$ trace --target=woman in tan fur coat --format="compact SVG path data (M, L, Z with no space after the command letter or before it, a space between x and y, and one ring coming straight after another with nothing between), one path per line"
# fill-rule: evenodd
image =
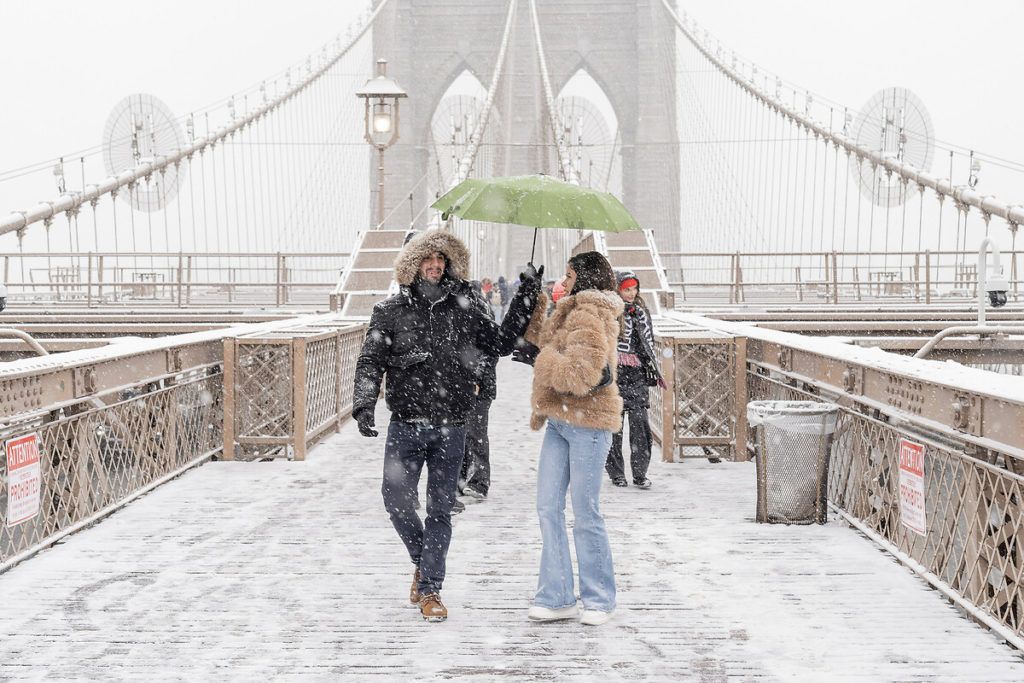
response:
M540 348L534 364L531 428L538 430L548 422L538 465L537 507L543 542L537 592L528 618L541 621L575 618L578 613L564 510L567 488L570 492L575 520L573 534L579 568L580 597L583 603L582 624L599 625L609 620L615 607L616 592L610 545L598 504L605 462L613 434L620 429L622 406L614 376L617 365L617 342L622 304L618 296L615 276L607 260L596 251L575 255L567 265L565 288L569 295L561 299L552 315L545 320L537 312L546 310L546 301L537 306L525 338Z

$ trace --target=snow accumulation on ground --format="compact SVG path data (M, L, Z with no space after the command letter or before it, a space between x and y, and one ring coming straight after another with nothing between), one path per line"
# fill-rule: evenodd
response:
M471 504L456 519L443 598L450 611L446 623L427 624L407 599L412 567L383 509L379 492L384 438L363 439L351 422L300 462L215 462L195 469L0 576L0 679L209 680L405 680L904 681L1024 681L1021 655L957 611L937 592L856 531L836 519L821 527L755 524L755 471L753 463L652 462L650 491L604 486L601 503L613 548L619 607L612 621L597 628L570 622L536 624L525 617L535 588L540 546L534 501L536 465L542 436L527 427L530 368L503 359L499 366L499 396L491 411L492 488L489 501ZM386 422L386 409L378 406L377 424Z

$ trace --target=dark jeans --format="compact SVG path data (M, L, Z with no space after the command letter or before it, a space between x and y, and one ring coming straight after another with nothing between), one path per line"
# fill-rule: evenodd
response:
M478 399L472 412L468 417L466 427L465 456L463 460L460 477L466 481L466 485L485 495L488 493L490 482L489 447L488 426L488 416L491 400L483 399Z
M420 568L419 592L423 594L440 592L445 575L447 554L452 530L450 512L455 501L459 470L463 456L466 430L464 426L421 425L392 421L389 426L384 461L382 492L385 507L395 528L408 551L412 562ZM425 520L421 520L415 509L419 479L424 463L428 472Z
M647 408L643 407L628 410L623 412L624 420L628 414L630 438L630 463L633 481L637 483L646 478L651 456L651 436ZM613 479L624 477L624 461L622 449L623 434L621 430L612 436L612 444L607 457L605 468L609 476Z

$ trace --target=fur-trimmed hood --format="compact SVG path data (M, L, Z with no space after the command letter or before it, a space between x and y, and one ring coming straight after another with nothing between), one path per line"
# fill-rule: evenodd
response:
M444 254L446 262L445 274L449 277L464 280L468 278L470 257L469 251L462 241L452 233L441 229L435 229L422 232L414 236L407 242L394 262L395 279L401 285L411 285L418 274L423 259L435 252Z

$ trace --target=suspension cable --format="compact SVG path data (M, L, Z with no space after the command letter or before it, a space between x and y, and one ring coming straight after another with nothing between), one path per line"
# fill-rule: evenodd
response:
M937 178L908 164L897 158L861 147L853 140L829 130L798 111L795 106L789 108L780 100L771 98L751 83L746 82L735 69L731 68L711 53L684 24L667 0L662 0L663 7L687 40L717 69L741 88L759 100L768 104L782 116L808 131L815 132L826 140L839 145L876 166L934 190L939 194L951 196L959 203L980 209L984 213L995 215L1011 223L1024 223L1024 205L1007 205L990 195L981 195L968 186L952 184L952 177L945 179Z
M451 185L452 188L467 179L474 165L476 155L480 147L496 94L503 75L505 58L511 35L517 0L510 0L503 34L496 61L496 65L483 107L477 117L467 149L460 160L457 173ZM440 227L440 213L436 213L431 221L430 228ZM451 188L442 188L446 191Z
M579 178L573 166L563 138L557 132L565 128L558 119L555 109L549 74L540 29L540 25L536 7L536 0L530 0L531 13L541 77L549 122L557 145L557 154L563 179L570 183L579 185Z
M274 110L315 83L340 61L369 29L378 15L387 4L388 0L381 0L362 27L342 49L320 67L276 98L245 116L235 120L203 138L196 140L187 147L167 156L161 155L114 176L109 177L102 183L91 185L81 193L66 193L53 202L43 202L23 212L13 212L0 220L0 235L27 228L31 224L53 218L58 212L73 211L93 199L110 193L122 187L128 186L176 163L196 152L204 150L226 140L236 132Z
M472 169L476 155L479 149L503 72L505 58L511 35L517 0L510 0L504 31L496 62L496 68L482 109L477 118L467 150L460 161L457 174L453 186L467 179Z

